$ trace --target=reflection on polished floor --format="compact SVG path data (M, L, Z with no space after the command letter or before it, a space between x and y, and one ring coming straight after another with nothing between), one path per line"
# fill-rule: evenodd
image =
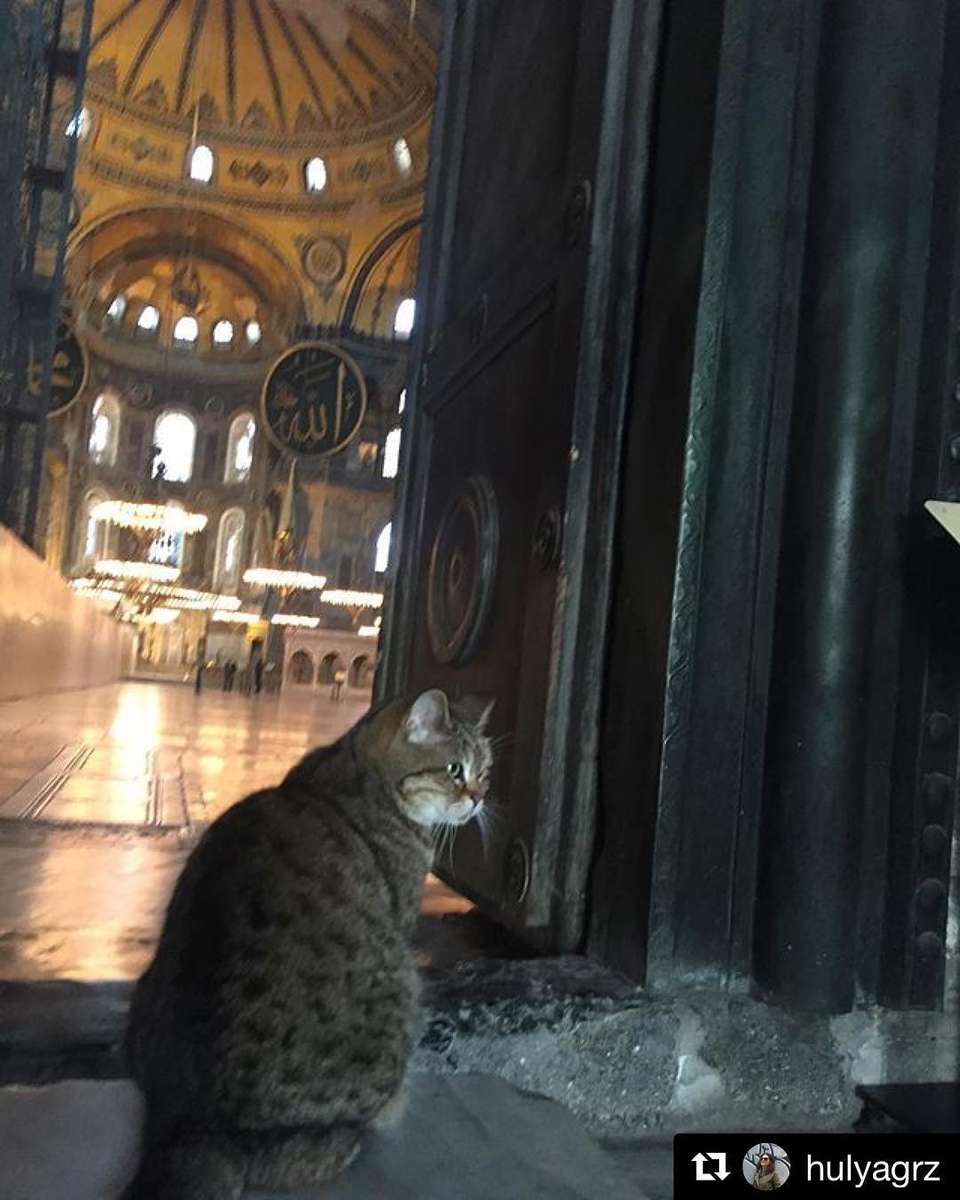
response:
M100 824L176 828L212 819L241 796L274 783L309 749L335 740L363 714L368 703L354 699L335 704L322 695L246 695L207 690L196 696L191 687L150 683L129 683L0 703L0 817L54 823Z
M252 791L274 784L309 749L333 741L364 713L366 701L351 699L336 704L322 694L247 696L208 691L196 696L191 687L150 683L127 683L0 704L0 980L121 980L136 977L148 963L171 886L198 832L228 806ZM472 906L433 881L425 907L435 911L464 911Z

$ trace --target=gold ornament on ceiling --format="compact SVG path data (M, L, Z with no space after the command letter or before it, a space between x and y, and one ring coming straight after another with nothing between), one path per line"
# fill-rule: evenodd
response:
M88 75L88 100L167 130L200 133L222 142L286 149L358 144L375 138L401 134L429 114L436 85L435 10L423 0L158 0L97 0Z
M203 286L199 272L193 261L179 263L175 270L170 290L172 299L187 312L195 314L201 311L209 297L209 290Z

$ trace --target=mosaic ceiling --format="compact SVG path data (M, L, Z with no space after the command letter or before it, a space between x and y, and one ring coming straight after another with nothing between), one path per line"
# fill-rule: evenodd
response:
M439 7L430 0L96 0L74 195L75 220L68 249L68 289L74 308L98 324L118 287L136 309L127 266L145 266L136 286L162 289L149 258L153 251L235 268L230 279L253 279L265 352L303 323L392 338L397 307L413 291L437 66ZM211 172L200 181L189 172L194 148L202 144L210 158ZM320 160L324 180L318 189L307 186L306 167ZM57 115L66 130L74 114L65 110ZM174 304L164 321L167 329L179 312ZM219 305L232 318L231 303Z
M432 9L414 0L148 0L97 0L87 90L92 101L169 131L199 128L219 141L286 149L354 144L406 131L427 116L432 103L436 68Z

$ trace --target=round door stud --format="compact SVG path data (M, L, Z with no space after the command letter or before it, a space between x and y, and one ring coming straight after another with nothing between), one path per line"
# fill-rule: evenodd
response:
M562 535L562 519L558 508L552 507L542 513L538 519L534 533L533 550L534 559L542 569L546 569L559 560Z
M524 840L516 837L509 847L507 854L504 873L504 883L509 896L514 902L519 903L524 900L529 889L530 879L530 857L528 849Z
M459 665L469 661L477 648L488 618L496 579L499 543L498 506L493 486L484 475L473 475L458 488L443 514L431 551L427 588L427 623L432 652L437 661L446 665Z

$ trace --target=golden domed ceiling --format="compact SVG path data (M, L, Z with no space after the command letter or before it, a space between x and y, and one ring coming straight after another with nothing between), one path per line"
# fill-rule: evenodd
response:
M314 151L407 133L428 114L433 97L436 63L429 38L423 35L424 16L410 0L354 0L114 0L97 0L88 78L89 99L166 130L193 132L195 120L203 133L225 143Z
M144 267L144 280L156 280L149 254L190 254L189 217L221 232L206 239L208 260L260 281L255 289L277 315L276 335L299 322L391 338L396 308L415 288L417 227L422 213L439 33L439 7L434 0L96 0L75 184L75 221L68 248L69 301L101 328L101 300L126 278L123 261ZM201 179L191 170L198 146L208 158L209 172ZM307 166L320 160L321 184L314 187ZM65 129L73 113L58 113Z

